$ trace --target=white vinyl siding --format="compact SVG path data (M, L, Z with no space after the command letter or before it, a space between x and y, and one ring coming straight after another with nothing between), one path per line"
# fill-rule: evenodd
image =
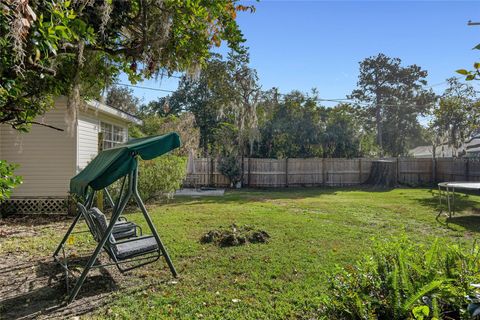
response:
M0 125L0 159L19 164L19 168L14 172L23 177L23 184L14 189L12 196L19 198L57 197L64 197L68 195L70 179L88 164L97 155L98 141L98 135L101 121L123 128L124 136L128 137L128 119L119 118L118 114L108 114L100 110L84 109L79 110L77 122L72 124L67 128L67 115L66 98L62 97L55 100L55 107L43 116L39 116L36 121L45 123L63 129L64 132L41 126L33 125L29 133L20 133L7 125Z
M20 165L15 173L23 177L23 184L14 189L12 196L17 197L62 197L68 195L69 179L75 174L76 150L75 125L70 128L73 132L67 132L66 113L66 99L58 99L54 109L39 117L35 120L66 130L62 132L38 125L33 125L29 133L20 133L6 125L0 125L0 153L3 159Z
M77 172L81 171L98 153L98 136L99 128L98 119L84 114L80 114L78 121L78 143L77 166Z

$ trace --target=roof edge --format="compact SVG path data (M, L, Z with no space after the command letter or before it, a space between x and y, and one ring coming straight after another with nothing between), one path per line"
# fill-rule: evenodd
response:
M139 118L131 114L117 108L110 106L104 104L97 100L93 99L85 101L87 102L85 103L90 107L94 108L94 109L123 120L126 120L132 123L139 125L143 125L143 121Z

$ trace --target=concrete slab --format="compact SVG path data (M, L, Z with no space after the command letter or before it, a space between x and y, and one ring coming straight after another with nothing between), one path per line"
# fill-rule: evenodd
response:
M175 196L190 196L194 197L207 196L223 196L225 191L224 189L206 190L197 189L191 188L185 188L183 189L178 190L175 192Z

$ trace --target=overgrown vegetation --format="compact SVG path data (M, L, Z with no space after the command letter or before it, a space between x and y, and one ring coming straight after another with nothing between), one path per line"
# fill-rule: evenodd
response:
M480 282L480 262L479 258L480 250L478 246L469 249L437 240L427 245L411 242L405 237L380 241L373 246L371 253L366 255L357 263L340 269L330 278L325 310L330 319L470 319L470 315L467 311L467 303L466 296L474 291L470 284Z

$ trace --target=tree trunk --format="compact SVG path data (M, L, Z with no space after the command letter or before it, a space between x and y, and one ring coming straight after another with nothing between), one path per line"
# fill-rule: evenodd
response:
M379 146L381 155L383 158L383 136L382 123L381 110L381 106L377 104L376 109L376 118L377 138L377 142Z
M396 169L397 171L396 161L386 160L377 160L372 162L372 164L369 177L366 183L372 185L376 187L387 188L391 188L397 186L397 174Z

